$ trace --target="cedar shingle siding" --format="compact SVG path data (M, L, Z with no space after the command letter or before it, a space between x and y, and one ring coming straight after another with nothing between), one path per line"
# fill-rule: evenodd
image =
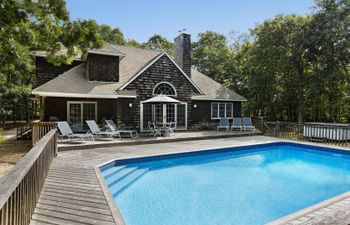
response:
M182 102L187 102L188 112L187 111L188 124L191 124L191 119L190 115L191 111L191 96L192 92L198 92L193 86L175 65L171 61L168 57L164 55L157 61L152 65L137 78L132 82L128 85L126 89L131 90L136 90L137 94L137 102L144 101L152 97L153 97L153 90L156 85L161 82L168 82L172 84L175 88L178 96L171 96L174 98ZM134 120L137 125L137 128L140 128L140 103L136 103L134 113ZM120 114L121 118L128 115Z
M192 129L199 129L212 128L218 125L218 120L214 119L213 121L211 118L211 103L214 102L218 102L216 101L201 101L195 100L197 101L192 101L192 105L196 104L197 106L196 108L192 108L191 114L192 122ZM233 116L236 117L241 117L241 102L232 102L233 104Z
M73 61L73 63L69 65L63 64L59 65L61 66L56 66L51 63L50 63L43 57L36 57L35 61L36 77L36 82L35 86L37 87L53 79L59 75L78 65L82 63L81 61Z
M101 123L103 118L104 119L117 118L117 101L114 99L98 99L70 98L50 97L46 97L48 98L45 98L45 111L44 116L45 114L45 120L49 120L49 116L54 116L58 118L59 120L66 121L67 119L67 102L70 101L78 101L97 102L97 123Z
M119 57L117 56L112 56L96 54L88 54L87 59L87 68L86 68L88 79L91 81L118 82L119 80Z

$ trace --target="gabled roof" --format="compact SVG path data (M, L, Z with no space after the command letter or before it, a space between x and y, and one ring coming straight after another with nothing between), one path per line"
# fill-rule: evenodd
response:
M118 45L106 44L102 50L96 50L101 52L101 54L105 51L112 52L112 54L121 54L124 58L120 61L119 70L120 75L118 83L112 82L88 81L85 68L85 63L83 63L62 74L48 82L36 88L32 92L32 94L43 96L72 97L103 98L136 97L136 91L130 91L124 89L127 85L162 56L165 55L170 58L183 74L201 94L194 94L192 97L193 100L218 100L245 101L246 99L233 91L228 89L201 73L193 69L192 68L191 78L188 77L167 53L128 46L122 46Z
M235 101L246 101L246 98L227 88L205 75L194 69L192 69L191 74L191 79L197 84L199 88L203 91L204 95L194 95L192 96L192 100L211 100L224 101L228 99L231 99Z

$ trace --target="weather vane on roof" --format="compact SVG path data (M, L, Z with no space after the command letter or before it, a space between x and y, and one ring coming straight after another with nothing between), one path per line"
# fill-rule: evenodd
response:
M186 32L186 29L181 29L183 30L180 30L177 32L182 33Z

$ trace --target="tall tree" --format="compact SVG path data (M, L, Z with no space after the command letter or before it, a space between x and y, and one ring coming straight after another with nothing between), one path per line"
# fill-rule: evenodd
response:
M156 34L149 38L147 42L143 43L143 46L149 49L151 49L161 51L165 51L171 55L175 54L174 53L174 44L166 39L166 38L158 34Z
M198 40L192 43L192 62L195 67L201 72L209 76L215 80L219 82L224 83L234 76L234 70L232 62L233 56L231 49L228 45L228 41L225 35L210 31L198 34Z
M15 0L3 0L0 4L0 91L0 116L3 121L7 119L9 115L18 112L22 115L24 110L21 110L26 103L31 89L31 84L33 80L33 67L29 52L34 50L47 51L49 55L49 60L56 64L71 62L74 57L77 53L86 51L86 49L101 46L102 42L97 32L97 26L95 22L90 20L84 21L70 21L68 15L64 0L19 1ZM66 54L57 55L56 53L61 49L62 45L67 49Z
M126 43L125 39L123 34L119 28L115 28L113 29L109 26L105 24L103 24L99 26L99 29L101 37L104 41L114 44L125 45Z

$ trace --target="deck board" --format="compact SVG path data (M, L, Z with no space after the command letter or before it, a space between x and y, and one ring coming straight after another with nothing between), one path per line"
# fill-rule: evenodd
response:
M273 139L260 136L253 137L249 137L229 138L212 140L191 141L175 142L166 144L162 143L142 145L109 147L67 151L59 152L58 156L54 159L38 202L30 225L58 224L63 225L92 224L103 225L116 224L115 220L106 199L94 170L95 167L112 159L116 159L174 153L207 149L222 147L231 147L237 145L265 143L276 141Z

